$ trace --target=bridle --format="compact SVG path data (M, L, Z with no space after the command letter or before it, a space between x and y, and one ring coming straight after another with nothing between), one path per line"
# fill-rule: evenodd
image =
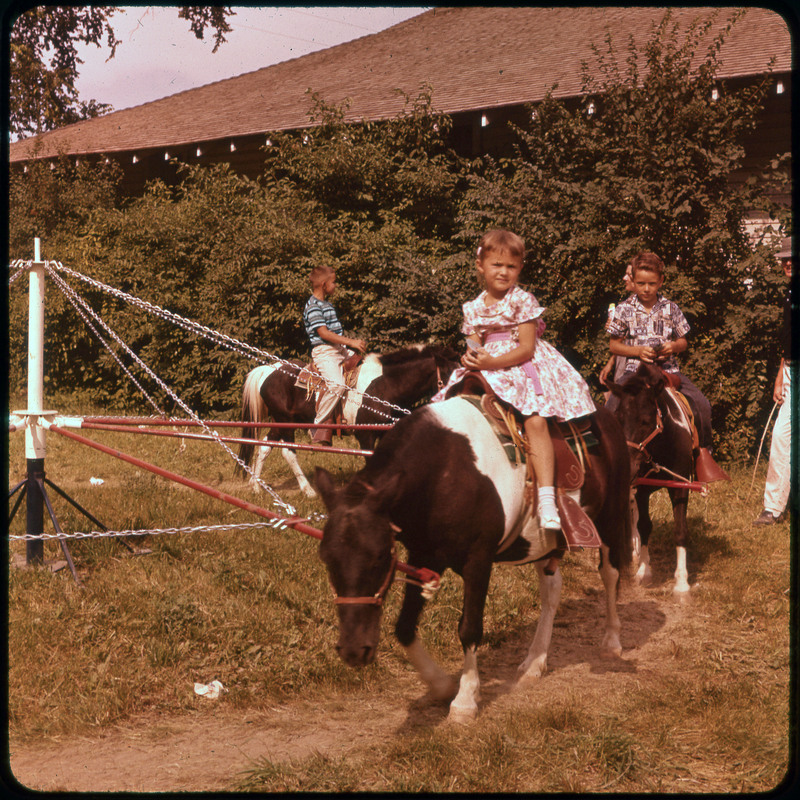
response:
M377 592L371 596L341 597L337 594L331 583L335 605L353 605L357 604L382 606L389 589L393 581L398 562L396 550L396 546L393 535L391 550L391 562L389 570L383 582ZM399 532L399 528L391 523L392 531Z
M644 448L657 436L663 432L663 422L660 408L656 407L656 424L654 430L645 438L641 442L637 443L627 440L627 445L645 456L650 461L649 455Z

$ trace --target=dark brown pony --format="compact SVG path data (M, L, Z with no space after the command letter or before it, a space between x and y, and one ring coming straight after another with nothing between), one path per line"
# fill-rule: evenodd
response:
M622 427L629 446L632 475L677 482L691 482L694 462L693 435L686 416L680 409L678 400L667 390L664 375L659 368L643 363L634 375L621 386L609 381L609 387L620 401L615 413ZM687 512L689 489L668 487L673 512L675 541L677 550L674 592L681 594L689 591L687 560L688 531ZM640 541L638 580L644 584L652 582L648 545L653 526L649 510L650 496L661 487L640 484L636 489L636 505L638 513L638 534Z
M372 354L365 356L354 392L348 392L344 409L344 417L356 424L387 424L402 416L403 412L378 400L382 400L405 409L432 395L442 382L446 382L458 361L458 354L447 348L436 346L404 348L384 355ZM315 397L296 385L299 370L307 365L297 359L287 362L258 367L248 373L244 385L242 407L242 438L255 439L259 430L246 425L251 422L312 423L315 416ZM302 491L309 496L315 496L315 492L304 475L293 450L281 447L281 452L292 470ZM265 438L275 441L295 442L295 430L291 428L269 429ZM264 460L272 448L260 447L250 483L256 491ZM381 432L359 430L355 435L362 449L372 449ZM251 463L255 444L240 444L239 457L246 465Z
M493 561L534 562L540 579L541 613L534 640L519 670L521 682L540 677L546 669L547 655L562 582L558 559L563 554L556 533L539 530L534 517L524 517L525 465L512 463L485 417L469 399L457 397L423 407L398 422L380 441L372 457L342 491L335 488L329 473L317 468L316 482L329 513L320 548L336 597L340 636L336 647L342 659L351 666L367 665L376 658L383 599L395 570L395 539L406 545L409 564L441 573L448 567L462 577L464 589L462 614L457 631L464 651L464 668L457 693L448 676L432 660L417 638L417 624L425 602L421 587L407 583L395 634L436 698L451 700L451 718L472 717L477 713L479 686L476 651L482 640L484 608ZM611 654L620 655L620 623L616 607L619 573L630 565L631 553L629 501L630 463L622 430L611 413L601 407L591 418L591 430L598 443L591 451L580 503L593 520L602 541L599 570L606 590L606 617L602 647ZM523 519L522 532L506 550L504 544Z

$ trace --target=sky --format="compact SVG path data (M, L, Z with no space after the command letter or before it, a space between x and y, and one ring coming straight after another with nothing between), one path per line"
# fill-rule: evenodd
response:
M198 40L190 30L189 21L178 19L177 7L159 6L121 6L126 11L112 16L112 25L120 42L113 59L107 61L109 52L106 47L82 46L78 54L83 61L77 86L82 101L94 99L120 110L297 57L379 31L417 15L431 7L337 6L307 7L232 7L237 14L228 20L232 30L216 53L212 53L214 41L207 30L205 40Z

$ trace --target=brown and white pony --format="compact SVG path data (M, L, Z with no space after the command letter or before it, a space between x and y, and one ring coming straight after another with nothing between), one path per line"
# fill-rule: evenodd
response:
M429 345L405 348L382 355L371 353L362 362L354 390L347 393L343 410L344 419L353 424L390 424L404 413L371 398L383 400L405 409L432 395L449 376L458 363L458 354L447 348ZM246 375L242 404L242 438L256 439L258 429L246 425L251 422L281 422L312 423L315 416L315 396L296 384L300 368L308 366L297 359L286 364L280 363L256 367ZM295 452L289 448L280 448L283 456L294 474L303 493L311 497L316 495L299 465ZM250 483L256 492L264 461L272 448L260 446ZM264 438L274 441L295 442L295 429L271 428ZM355 435L362 449L372 449L381 432L359 430ZM240 444L239 457L247 464L251 464L255 444Z
M334 590L339 624L338 654L350 666L368 665L376 658L383 599L394 573L396 539L407 547L409 564L440 573L449 568L462 577L464 590L458 633L464 652L464 666L458 689L428 655L417 636L417 626L425 601L421 587L407 582L395 633L415 668L437 699L450 700L450 717L458 719L475 717L480 694L476 651L482 640L484 608L494 561L534 561L540 582L541 612L534 639L518 673L521 681L536 679L544 673L562 582L558 559L562 552L546 536L552 532L535 531L535 514L528 520L524 535L501 553L501 542L518 524L524 510L525 464L513 464L480 409L462 396L421 407L397 423L380 441L374 453L344 489L338 490L326 470L316 469L316 482L329 513L319 551ZM621 654L620 623L616 605L619 575L631 562L629 498L630 464L625 439L617 420L603 407L590 417L591 430L599 443L591 452L579 501L596 526L602 542L599 570L606 590L606 617L602 646L609 654Z

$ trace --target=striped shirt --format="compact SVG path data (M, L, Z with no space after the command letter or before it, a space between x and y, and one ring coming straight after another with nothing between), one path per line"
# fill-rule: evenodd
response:
M676 303L665 298L659 293L656 302L650 310L646 309L635 294L615 307L607 331L611 337L624 339L624 344L631 346L645 346L656 347L683 337L689 332L690 326ZM659 365L667 372L679 372L679 367L673 355ZM641 363L638 358L627 357L626 372L636 371Z
M324 326L330 331L339 335L343 335L343 328L337 316L334 306L328 300L320 300L312 295L306 303L303 314L303 320L306 332L309 338L311 348L325 343L317 333L319 327Z

